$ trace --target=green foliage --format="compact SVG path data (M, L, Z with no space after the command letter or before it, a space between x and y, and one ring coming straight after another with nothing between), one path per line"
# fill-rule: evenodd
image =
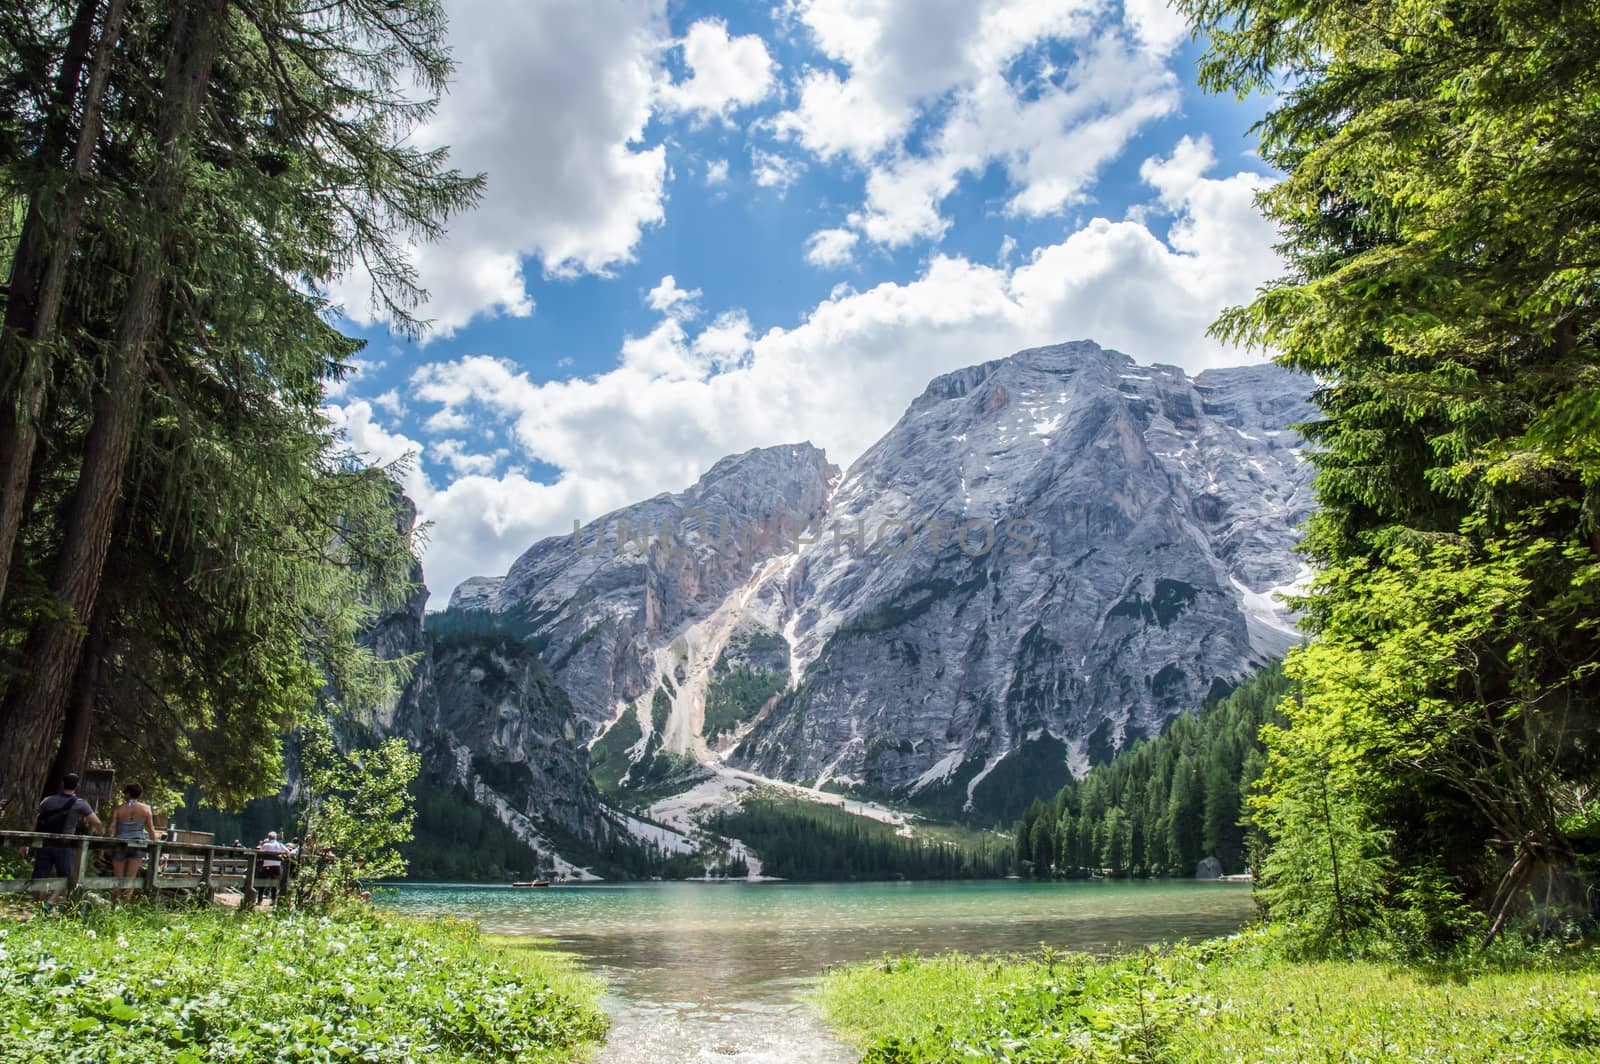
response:
M1269 665L1244 681L1226 699L1202 709L1197 716L1176 718L1161 736L1127 746L1109 763L1093 767L1082 779L1066 784L1049 803L1034 801L1014 829L1018 870L1035 877L1132 876L1190 876L1202 858L1216 856L1226 872L1241 872L1250 862L1249 820L1244 802L1264 764L1260 734L1263 724L1278 720L1278 703L1293 684L1279 664Z
M913 830L910 836L901 835L894 825L851 814L833 806L759 792L744 797L736 808L716 814L705 823L711 831L741 840L761 858L763 873L793 880L844 881L848 880L997 878L1010 872L1011 852L1004 840L992 834L954 828Z
M202 1061L322 1062L331 1060L473 1062L569 1060L603 1038L607 1024L598 1006L599 983L543 951L491 947L470 924L397 919L354 908L334 916L201 913L167 914L141 909L123 909L68 918L41 918L0 926L0 1058L10 1060L106 1061L110 1064L198 1064Z
M784 692L788 685L788 674L776 671L741 667L714 678L707 684L705 692L703 735L709 740L734 729L754 716L768 700Z
M467 791L455 782L432 779L426 772L417 777L413 838L400 846L407 879L426 882L499 883L522 881L544 876L545 871L537 854L487 808L475 802Z
M664 733L670 716L672 706L671 697L664 687L658 686L652 695L651 710L652 731L657 737Z
M407 663L383 663L360 640L373 618L410 596L415 566L410 520L400 520L396 470L364 469L321 414L324 388L342 379L363 343L335 331L325 287L357 266L373 278L373 301L404 329L419 326L411 242L438 236L447 215L472 203L481 182L448 170L443 149L416 147L411 133L430 113L449 73L442 8L432 0L233 3L80 4L98 34L108 10L128 9L106 65L100 134L76 163L66 150L88 112L88 78L67 77L59 100L56 78L82 58L62 5L27 3L6 11L0 39L0 202L24 202L30 252L12 261L0 355L0 382L16 434L0 447L0 465L30 467L16 541L0 535L0 576L6 577L0 663L7 712L41 737L4 750L6 782L44 771L72 704L92 706L91 752L150 784L201 784L209 799L231 806L281 785L280 742L330 684L353 713L387 702ZM33 312L46 262L66 264L58 311ZM216 51L177 92L178 63Z
M705 777L705 770L692 755L665 752L663 737L671 712L671 699L664 687L658 686L653 693L651 703L651 732L646 740L632 704L590 750L591 777L600 791L616 800L640 807L657 798L680 792Z
M1263 825L1273 842L1259 869L1261 884L1257 897L1272 918L1290 923L1313 954L1331 952L1334 946L1349 955L1372 928L1382 930L1382 904L1386 881L1393 867L1388 855L1389 834L1371 824L1363 806L1334 791L1326 778L1288 782L1277 776L1273 781L1277 796L1263 804Z
M589 759L591 776L602 794L612 794L618 790L621 780L631 766L628 754L643 737L635 709L630 703L616 722L591 746Z
M1289 661L1305 696L1271 749L1268 788L1257 814L1302 841L1310 838L1326 782L1334 821L1350 833L1383 832L1394 862L1380 899L1408 926L1447 935L1466 900L1488 913L1490 938L1518 913L1582 915L1595 880L1594 840L1570 831L1600 775L1600 423L1600 154L1600 7L1493 0L1304 4L1229 0L1180 0L1207 45L1201 80L1240 93L1283 86L1259 127L1262 158L1286 175L1259 202L1283 234L1288 275L1218 321L1217 336L1279 351L1282 363L1317 374L1320 418L1308 426L1319 504L1303 547L1319 571L1303 605L1316 640Z
M817 998L827 1018L861 1048L866 1064L917 1064L974 1059L1029 1063L1127 1061L1200 1062L1341 1060L1560 1061L1592 1060L1600 1046L1593 1002L1600 993L1600 952L1591 947L1552 961L1511 966L1459 963L1424 970L1370 962L1297 963L1283 958L1273 937L1256 932L1192 946L1142 950L1105 961L1047 950L1035 957L906 956L837 970L824 975Z
M297 893L316 902L350 890L358 879L388 879L403 875L407 867L398 847L412 838L414 814L409 788L419 772L420 758L401 738L390 738L369 749L339 750L330 723L319 717L308 722L301 733L300 754L304 798L302 866L296 884ZM323 860L323 850L331 850L335 859Z

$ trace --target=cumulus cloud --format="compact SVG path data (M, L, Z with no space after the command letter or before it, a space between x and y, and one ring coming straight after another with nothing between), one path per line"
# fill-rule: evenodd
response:
M681 81L662 84L659 91L664 106L670 110L689 113L703 119L726 116L729 112L756 104L766 98L773 88L775 66L762 39L756 35L730 36L724 21L717 18L705 18L693 23L682 41L678 42L689 77Z
M800 78L798 106L778 117L776 126L823 159L846 154L863 163L899 142L914 122L922 105L1004 69L1021 54L1044 40L1072 38L1086 31L1100 5L1094 0L798 0L794 11L820 52L846 71L844 77L829 69L811 69Z
M424 514L436 520L429 560L432 587L443 592L468 575L499 572L538 536L570 532L571 524L663 490L681 490L721 456L753 447L809 439L827 449L833 461L849 463L887 429L932 376L1028 346L1087 337L1143 360L1176 363L1192 371L1242 361L1244 356L1204 337L1204 329L1224 305L1249 299L1256 287L1279 272L1272 229L1253 209L1253 195L1268 179L1248 173L1213 178L1210 144L1185 138L1170 154L1147 161L1141 172L1155 198L1149 210L1172 218L1165 241L1138 221L1097 218L1015 266L936 255L914 279L856 291L841 284L797 325L756 335L742 313L723 313L699 329L668 315L648 334L625 341L617 368L590 377L538 382L509 360L477 355L423 365L412 374L412 401L504 430L514 453L560 469L556 484L532 484L520 474L467 476L417 498ZM407 442L371 423L371 410L354 401L343 408L345 420L384 454Z
M646 294L646 303L653 309L667 315L677 317L692 317L698 312L697 302L702 293L700 289L686 290L678 287L673 275L668 274L662 277L658 285Z
M866 170L865 201L844 223L871 241L892 247L942 238L950 225L940 208L965 177L982 173L998 161L1013 188L1007 209L1032 218L1083 203L1095 177L1149 122L1175 112L1179 102L1178 80L1164 65L1170 28L1149 1L1123 28L1100 19L1102 4L1080 0L801 0L796 10L818 48L847 72L808 70L799 79L797 105L776 117L773 127L823 159L847 155ZM1051 41L1071 42L1076 57L1068 68L1055 68L1039 49ZM908 137L920 120L924 125L913 141Z
M806 240L805 260L816 267L837 267L850 264L853 260L854 248L859 239L858 234L847 229L834 228L817 231Z
M714 186L727 182L729 174L729 164L727 159L718 159L710 162L706 165L704 178L706 186Z
M600 272L630 260L643 230L663 220L664 148L641 143L660 81L659 59L669 40L663 0L542 0L538 3L505 4L488 0L451 0L449 37L457 72L437 114L414 138L421 146L449 145L452 163L467 173L486 172L488 186L478 208L451 219L444 241L413 250L413 258L429 298L421 312L445 336L480 315L526 316L535 308L526 288L525 261L551 275ZM335 285L333 293L353 319L365 325L375 321L366 280L355 274Z
M752 176L758 186L777 189L781 194L794 182L805 169L805 165L798 160L758 148L753 148L751 153L752 159Z
M469 453L466 442L456 439L435 440L429 447L430 457L445 462L458 476L487 474L492 472L509 453L508 449L500 448L489 454Z
M1153 53L1163 55L1169 53L1187 36L1189 31L1186 17L1167 0L1123 0L1124 21L1145 49Z

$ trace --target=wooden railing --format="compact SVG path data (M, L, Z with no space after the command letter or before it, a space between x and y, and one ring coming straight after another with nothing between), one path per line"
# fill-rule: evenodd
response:
M56 894L65 891L102 890L135 890L152 894L163 891L198 890L209 894L227 886L243 894L242 907L255 906L263 889L277 888L280 897L287 897L297 862L291 855L267 853L247 848L161 840L120 839L106 836L62 835L0 830L0 847L51 847L69 850L71 857L68 877L0 879L0 893ZM93 853L105 850L143 853L144 863L137 878L94 875ZM260 873L260 864L272 860L280 866L279 876L269 879Z

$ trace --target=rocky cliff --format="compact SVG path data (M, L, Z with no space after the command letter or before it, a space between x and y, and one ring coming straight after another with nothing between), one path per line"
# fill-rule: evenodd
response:
M1082 343L1029 351L938 378L882 440L853 465L829 502L829 520L855 535L844 547L830 540L800 548L786 595L793 605L781 630L791 649L791 691L758 718L727 760L778 778L830 781L910 798L947 814L965 810L1009 816L1029 799L1210 698L1289 645L1296 633L1272 593L1296 580L1295 529L1310 510L1309 475L1290 424L1309 417L1306 382L1272 366L1206 372L1192 379L1174 367L1140 367L1124 356Z
M427 681L432 701L404 713L453 738L464 764L532 763L528 735L553 759L588 741L611 786L662 785L663 756L732 776L752 774L911 800L938 812L1007 817L1015 806L1220 692L1295 639L1294 627L1273 593L1297 581L1296 529L1310 509L1309 473L1290 425L1311 416L1309 381L1269 365L1184 375L1082 342L1022 352L935 379L898 424L843 475L809 443L767 448L722 460L684 494L659 496L533 546L503 576L463 583L441 625L486 616L507 639L492 658L435 655ZM528 685L511 677L538 657L571 699L567 718L550 695L550 717L502 723L507 689L519 705ZM558 815L581 819L589 791L552 765L545 772L553 803L585 796Z
M532 647L500 630L490 619L476 614L455 625L443 618L423 629L428 592L417 572L418 591L405 607L379 618L367 638L383 659L413 658L412 676L396 701L374 723L378 735L403 735L421 752L424 762L418 800L458 787L515 834L552 871L581 878L587 874L561 856L575 842L586 851L607 849L619 826L602 804L592 781L572 706ZM416 516L408 500L408 524Z

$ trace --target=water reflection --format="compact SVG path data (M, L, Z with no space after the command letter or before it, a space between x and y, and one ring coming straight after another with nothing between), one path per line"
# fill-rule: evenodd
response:
M404 887L384 903L405 911L445 913L475 918L491 933L546 935L603 972L610 984L614 1030L603 1061L846 1061L853 1057L825 1037L800 999L814 976L832 966L907 951L1020 952L1042 945L1099 952L1164 940L1207 937L1233 930L1251 914L1248 889L1226 884L1162 883L987 883L893 884L661 884L516 890L510 888Z

